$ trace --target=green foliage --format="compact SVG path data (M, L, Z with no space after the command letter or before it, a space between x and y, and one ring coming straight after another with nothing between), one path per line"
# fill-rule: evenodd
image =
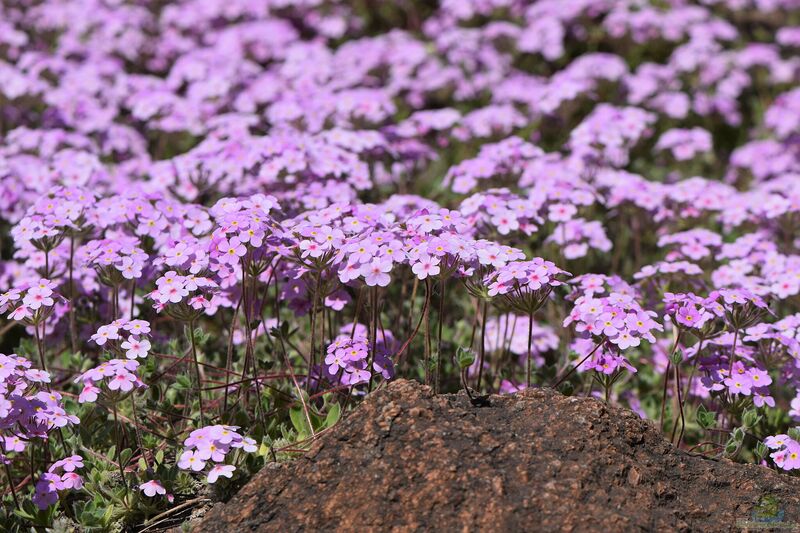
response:
M459 367L463 370L471 366L475 362L476 356L475 352L471 348L467 347L460 346L457 350L456 356Z
M702 429L710 429L716 425L716 413L708 411L705 406L701 404L698 409L696 414L696 418L697 422Z

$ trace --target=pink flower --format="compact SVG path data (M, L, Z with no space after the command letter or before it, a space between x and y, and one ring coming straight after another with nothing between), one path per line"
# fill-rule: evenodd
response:
M318 258L322 256L324 252L323 246L316 241L308 240L304 240L299 243L299 247L302 252L301 257L303 258L310 257L314 258Z
M375 258L368 264L361 265L361 275L364 276L365 282L368 286L379 286L384 287L388 285L391 279L388 273L392 270L393 261Z
M26 377L31 381L38 383L50 383L51 379L49 373L45 371L37 369L30 369L25 372Z
M723 383L727 387L731 394L741 394L747 396L751 394L752 383L747 376L734 375L725 379Z
M113 391L120 390L127 393L133 389L136 378L133 374L126 372L120 372L113 377L108 383L108 388Z
M111 325L105 325L101 326L95 334L90 337L94 342L100 346L104 345L108 340L114 340L119 339L118 327Z
M178 462L178 467L185 470L190 469L193 471L200 471L206 466L206 462L200 458L198 453L190 450L186 450L181 455Z
M5 452L23 452L26 446L25 441L18 436L12 436L8 437L4 437L4 448Z
M232 478L233 472L237 469L232 465L215 465L209 472L207 478L207 482L211 484L215 483L221 475L222 476L228 478Z
M439 260L438 258L432 257L426 255L421 257L414 265L412 268L412 272L416 275L418 279L423 280L430 276L434 276L440 273Z
M490 245L477 251L479 262L483 265L490 265L499 268L505 265L508 259L507 255L497 246Z
M142 320L133 320L126 323L121 327L127 331L135 335L144 335L149 334L151 330L149 322Z
M766 371L756 368L750 368L747 372L752 383L752 387L760 387L767 386L771 384L773 380Z
M155 480L151 480L146 482L139 485L139 489L148 497L153 497L157 495L166 495L166 490L159 481Z
M102 391L97 387L90 384L86 384L79 395L78 402L81 403L93 402L97 400L98 394Z
M185 264L190 259L191 251L186 243L182 242L178 242L174 247L168 249L164 252L165 260L165 264L172 266L179 267Z
M800 468L800 444L791 439L786 448L783 458L782 464L778 465L785 470L791 470Z
M233 237L230 239L224 239L219 242L217 249L221 252L220 261L234 264L238 262L240 257L244 256L247 250L245 245L241 243L238 237Z
M29 318L33 316L30 309L25 305L21 305L15 309L9 314L8 318L19 321L25 319Z
M702 328L705 321L705 313L696 308L694 305L685 305L679 309L676 315L676 321L680 324L687 327Z
M120 346L123 350L126 350L126 357L129 359L143 358L147 357L151 345L149 341L145 339L141 340L137 340L134 336L129 336L127 341L123 342Z
M764 440L764 444L771 449L779 449L783 447L791 440L789 436L785 434L778 434L780 435L769 436Z
M44 297L47 297L53 294L53 288L55 287L55 283L46 279L42 278L35 284L30 287L27 294L32 295L40 295Z
M43 306L45 307L49 307L53 306L54 302L53 298L46 296L41 293L34 293L29 291L23 299L22 303L32 310L36 310Z
M610 340L610 342L615 344L621 349L626 349L630 347L640 346L641 341L639 337L635 337L631 335L627 332L621 332L620 334Z
M573 216L578 212L575 206L571 204L557 203L548 207L548 220L555 222L565 222L571 220Z
M497 214L491 218L491 222L497 227L497 231L502 235L506 235L513 231L519 229L520 225L518 220L513 211L507 210Z
M83 478L78 474L74 472L65 472L61 477L61 483L64 489L71 489L78 490L83 487Z
M67 472L72 472L79 468L83 468L84 466L83 460L81 456L77 455L72 455L61 460L57 461L50 466L49 471L52 472L60 468Z

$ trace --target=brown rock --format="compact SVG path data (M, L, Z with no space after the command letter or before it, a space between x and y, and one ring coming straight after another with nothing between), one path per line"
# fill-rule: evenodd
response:
M434 397L429 388L401 379L367 399L314 447L314 458L265 468L228 503L217 505L196 528L195 532L264 531L648 531L740 531L762 496L770 495L780 503L786 523L800 523L800 480L761 467L707 459L676 450L651 425L626 409L609 408L595 399L569 398L549 389L533 390L508 397L491 396L489 407L474 408L463 394Z

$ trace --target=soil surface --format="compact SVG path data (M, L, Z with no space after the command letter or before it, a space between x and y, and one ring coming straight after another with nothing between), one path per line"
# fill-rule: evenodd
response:
M434 396L428 387L401 379L367 399L341 423L317 441L306 455L293 462L267 466L228 503L216 506L194 530L198 532L263 531L607 531L738 531L767 524L747 524L765 501L777 503L776 519L782 519L784 528L800 522L800 480L762 467L706 459L677 450L648 422L626 409L610 407L595 399L566 397L552 390L536 389L509 396L492 396L488 407L473 407L465 394Z

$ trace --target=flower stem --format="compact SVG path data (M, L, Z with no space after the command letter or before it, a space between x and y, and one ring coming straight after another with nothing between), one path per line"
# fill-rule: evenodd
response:
M731 354L730 359L729 368L729 372L728 377L732 376L733 367L736 357L736 352L738 336L738 328L734 328L734 335Z
M197 354L194 327L194 320L189 322L191 347L194 364L196 381L196 387L199 404L201 426L205 426L205 420L202 389L202 382Z
M21 509L19 500L16 491L11 471L9 465L7 461L3 461L4 468L10 489L15 505L18 510ZM0 449L2 447L3 455L5 455L5 446L0 442Z
M372 288L371 295L372 306L371 347L368 362L368 366L367 370L370 374L368 386L368 392L371 392L373 387L373 365L377 342L378 302L378 288L376 286Z
M671 368L671 360L680 342L683 333L680 329L677 334L668 358L664 376L664 381L662 398L659 424L659 428L663 430L663 425L665 414L666 404L666 400L668 388L669 376Z
M481 387L485 354L485 338L487 322L488 308L488 301L484 300L482 307L481 330L480 351L477 384L476 390L481 392Z
M426 385L430 385L430 364L431 350L430 327L430 312L429 308L426 308L424 314L424 361L423 365L424 377L424 381ZM425 279L426 293L431 291L429 277Z
M238 317L239 310L241 306L243 297L240 297L234 311L228 333L228 341L226 361L225 372L225 387L221 415L227 414L227 409L229 393L229 386L232 362L233 346L233 336L235 324Z
M122 482L127 492L127 481L125 477L124 470L121 460L121 447L122 447L120 426L118 418L116 402L112 402L112 410L115 424L114 425L115 429L116 453L117 463L121 477Z
M527 362L526 360L527 374L526 387L529 388L531 387L531 370L532 348L533 319L533 312L530 312L529 315L528 337L527 352Z
M71 346L72 353L74 354L78 352L77 326L75 312L75 303L76 298L74 280L74 266L75 238L73 234L70 239L70 252L68 268L69 311L69 326Z
M682 440L685 428L685 421L681 388L681 382L680 384L681 377L679 365L675 365L675 386L680 415L681 429L677 444L679 445L681 440ZM675 436L677 427L678 425L676 421L671 433L671 442L673 441Z
M436 366L434 381L434 392L439 394L440 386L441 365L442 357L442 336L444 317L444 306L446 290L446 278L442 275L440 282L440 298L438 314L438 331L437 333Z
M138 418L136 401L135 400L135 392L130 395L131 400L132 414L134 425L134 432L137 443L137 445L141 452L148 470L150 469L150 464L147 457L147 451L145 449L141 435Z

